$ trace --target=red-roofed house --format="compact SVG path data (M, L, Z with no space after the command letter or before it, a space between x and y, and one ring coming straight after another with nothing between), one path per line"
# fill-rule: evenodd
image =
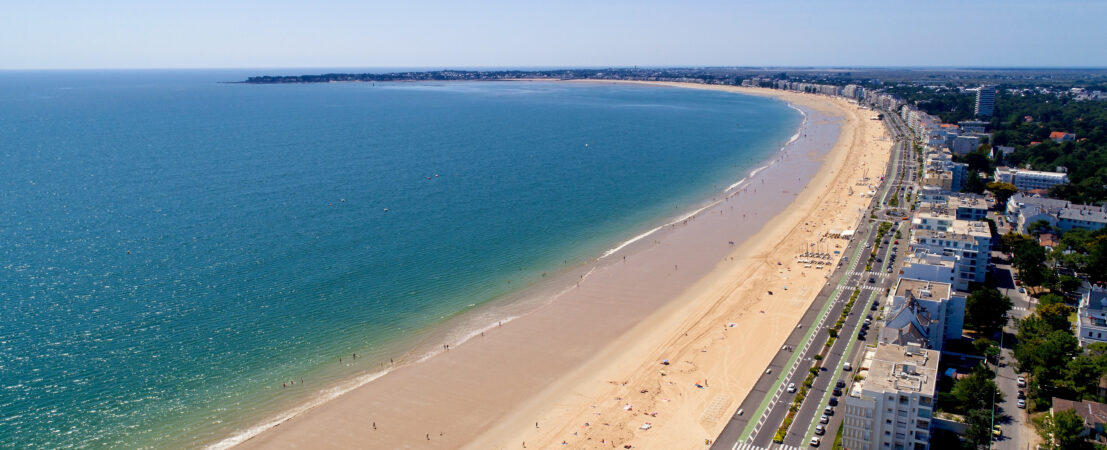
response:
M1103 443L1104 426L1107 422L1107 405L1086 400L1078 402L1053 397L1050 414L1069 409L1074 410L1084 421L1084 431L1082 435L1091 440Z
M1050 139L1056 142L1072 141L1075 140L1075 134L1071 133L1055 131L1050 133Z

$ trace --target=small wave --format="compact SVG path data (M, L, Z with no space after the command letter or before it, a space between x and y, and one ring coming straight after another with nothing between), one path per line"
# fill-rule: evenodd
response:
M341 396L357 388L365 385L389 373L393 369L368 373L357 377L350 381L337 386L319 391L318 395L313 399L289 410L283 412L269 420L236 433L229 437L205 447L210 450L221 450L230 448L240 444L300 414Z
M717 200L706 204L706 205L665 224L653 228L645 232L633 237L602 253L599 259L603 259L610 256L629 245L642 239L665 227L676 224L693 217L703 211L719 204L722 200ZM788 146L798 140L808 121L808 116L806 112L792 104L788 103L787 105L801 114L802 118L801 122L796 131L786 143L779 149L782 151ZM776 163L780 159L778 158L760 167L753 169L748 176L743 178L732 184L722 191L724 194L734 190L745 183L760 172Z

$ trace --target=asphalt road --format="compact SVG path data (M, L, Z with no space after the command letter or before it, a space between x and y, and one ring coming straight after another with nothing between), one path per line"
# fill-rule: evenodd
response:
M1024 293L1020 293L1014 284L1010 265L997 263L995 273L998 288L1010 297L1014 305L1009 315L1011 319L1005 328L1001 351L1001 364L997 371L996 385L1005 398L1001 403L995 424L1002 426L1003 436L993 442L992 448L1000 450L1024 450L1035 448L1039 438L1030 422L1027 410L1017 407L1017 394L1020 389L1017 385L1017 378L1019 374L1015 372L1014 365L1013 347L1016 330L1013 325L1015 319L1020 319L1032 313L1034 305L1032 297Z

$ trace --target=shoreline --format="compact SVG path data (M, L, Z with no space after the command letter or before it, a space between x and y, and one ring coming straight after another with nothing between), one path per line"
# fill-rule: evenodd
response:
M307 422L317 422L325 425L321 428L331 428L323 435L332 435L336 433L347 434L333 428L339 426L331 420L323 420L321 423L314 419L321 416L330 416L331 419L335 419L334 415L341 415L352 412L349 405L335 405L335 403L341 403L348 404L353 401L348 398L356 396L364 400L366 395L362 392L372 385L367 381L358 386L347 390L334 396L335 398L329 402L320 402L321 404L306 407L298 413L291 416L274 422L270 422L264 425L266 429L253 438L247 438L247 436L237 436L240 438L246 438L245 446L258 445L275 446L287 446L294 445L293 441L308 442L318 445L326 441L329 445L342 446L342 442L350 443L355 441L345 439L355 439L353 435L360 435L360 431L355 433L350 431L351 435L344 438L337 436L330 436L335 439L327 439L324 441L315 440L320 436L320 432L311 430L320 428L317 426L306 425ZM613 266L616 266L618 261L613 259L604 261L610 256L620 253L627 253L626 257L637 257L638 254L650 249L653 246L647 245L644 241L646 237L654 236L661 239L657 241L667 240L671 234L678 233L682 229L677 227L677 223L690 221L695 222L700 215L706 215L715 212L711 209L716 208L730 200L732 196L737 196L745 190L740 188L749 188L757 179L765 180L759 177L760 174L776 166L778 161L783 161L790 145L795 142L804 131L808 118L805 117L804 122L796 133L782 149L773 154L773 158L769 159L770 164L757 168L746 177L744 182L740 181L730 186L721 193L724 198L723 200L708 201L704 201L705 205L697 208L690 212L681 215L674 221L663 224L628 240L619 243L614 247L604 252L602 256L593 259L583 265L592 267L585 276L583 274L580 279L584 282L588 281L592 274L601 275ZM445 355L449 355L449 359L455 359L460 358L459 354L469 354L470 358L486 357L489 355L473 355L473 353L480 353L466 350L473 350L469 345L451 348L452 352L444 352L437 355L433 354L425 356L421 360L424 364L436 362L436 356ZM459 434L465 435L464 431L460 433L451 431L448 436L444 434L436 439L431 440L432 444L437 447L444 446L453 447L473 440L469 439L463 439L459 441L451 438L453 438ZM653 303L649 312L659 312L676 303L676 296L680 295L679 292L669 292L668 296L664 296L668 301L663 300L659 303ZM392 373L398 373L402 371L409 372L416 371L418 365L411 364L395 368L391 373L377 374L365 374L376 380L385 380ZM484 412L489 413L493 416L492 421L486 421L484 425L492 425L498 415L501 417L506 416L508 411L516 410L519 408L512 408L507 404L503 404L499 406L509 406L509 409L498 408ZM677 291L682 291L695 285L702 283L702 276L680 282ZM600 346L601 348L614 346L614 342L618 342L619 337L626 334L624 328L624 332L604 335L609 338L607 342ZM380 441L374 445L378 445L391 447L398 446L404 446L403 442L408 442L411 436L407 437L387 444L385 443L389 441ZM482 331L491 331L497 328L502 328L506 329L511 328L513 333L526 330L519 330L510 321L502 327L498 327L493 324ZM553 303L559 301L551 299L550 302L540 305L528 316L519 318L524 319L538 314L541 310L549 308ZM527 398L533 397L533 391L530 395L523 392L516 393L525 395L515 397L513 402L507 402L516 404L528 401ZM634 325L647 319L648 314L639 314L637 319L630 320L626 327L628 329ZM355 426L354 422L358 422L362 427L356 427L364 431L368 418L363 417L364 420L356 421L348 423ZM228 442L232 439L226 439L215 445L219 447L234 445L234 442ZM704 267L705 273L709 273L714 270L713 266L719 262L715 262ZM763 221L762 225L757 226L756 229L769 228L765 225L772 223L772 219ZM476 339L481 333L481 329L474 332L466 339ZM747 237L739 248L745 248L750 244L752 239ZM559 297L572 291L571 287L553 297ZM710 86L694 85L690 86L678 86L681 87L687 87L710 88ZM377 421L388 421L388 414L383 414L379 417L385 417ZM353 407L354 411L368 409L368 407ZM571 365L563 366L562 369L577 365L572 363ZM819 164L820 172L825 168L822 164ZM579 358L573 363L579 363L583 362ZM365 437L377 437L380 435L370 435ZM839 130L839 138L844 130ZM758 96L766 93L757 92ZM409 435L413 435L417 433L404 433ZM281 427L280 431L276 431L278 426ZM400 378L397 374L393 379ZM733 195L729 194L733 191L736 191ZM559 319L566 319L563 317L556 317ZM497 334L502 330L496 330ZM594 83L597 81L586 81ZM305 426L298 426L301 424L305 424ZM552 378L550 377L539 377L542 378ZM252 427L253 430L259 427ZM791 106L796 107L789 102ZM802 112L802 109L796 108ZM671 232L670 229L676 229ZM523 290L528 290L531 288L527 288ZM548 382L553 380L547 379ZM573 272L570 268L569 272ZM453 364L457 364L456 360ZM450 417L447 413L446 417ZM362 445L366 444L362 441ZM425 372L426 368L422 371Z

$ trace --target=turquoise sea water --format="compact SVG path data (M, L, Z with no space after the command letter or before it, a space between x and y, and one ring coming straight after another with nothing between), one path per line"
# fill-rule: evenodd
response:
M396 346L444 320L539 280L541 275L583 261L717 193L765 161L796 131L801 115L778 101L719 92L624 85L527 83L245 85L216 83L251 75L225 71L152 71L144 72L0 72L0 447L192 446L210 443L314 394L282 388L281 383L305 377L316 388L371 369L403 349ZM337 358L357 352L365 364L337 366Z

